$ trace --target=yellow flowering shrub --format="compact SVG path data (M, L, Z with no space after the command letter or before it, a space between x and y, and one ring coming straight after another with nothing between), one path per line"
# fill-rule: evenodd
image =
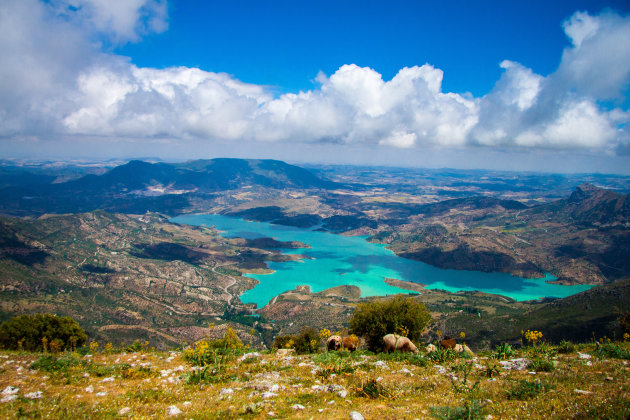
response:
M232 356L246 348L232 328L228 327L223 339L213 340L206 339L198 341L185 350L183 354L184 359L197 366L202 366L217 363L218 358L225 359L225 356Z
M332 336L332 334L330 330L326 328L320 330L319 335L321 339L325 340L331 336Z
M535 344L539 339L543 337L543 336L542 332L534 330L535 331L527 330L524 334L525 339L531 344Z

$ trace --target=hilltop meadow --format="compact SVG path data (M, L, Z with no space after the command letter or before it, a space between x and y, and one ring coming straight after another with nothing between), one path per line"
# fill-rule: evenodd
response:
M471 357L448 350L418 354L327 351L319 346L315 352L297 355L293 349L257 350L243 345L229 329L224 339L201 341L189 348L171 351L155 351L139 341L125 348L94 342L78 350L56 353L46 352L4 351L0 352L0 416L4 418L167 418L216 419L311 418L392 419L525 418L586 419L596 418L625 419L630 415L630 345L629 341L574 344L567 342L554 346L546 344L542 336L517 349L506 344Z

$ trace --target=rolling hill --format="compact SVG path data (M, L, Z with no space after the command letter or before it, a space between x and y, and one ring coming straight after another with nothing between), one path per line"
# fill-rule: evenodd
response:
M76 213L100 209L125 213L143 213L148 210L172 214L184 212L195 200L212 197L215 193L242 188L271 189L333 189L339 185L318 177L305 169L276 160L222 159L198 160L181 163L150 163L142 161L132 161L116 167L101 175L87 175L75 180L59 183L50 183L50 178L39 178L43 182L18 183L0 190L0 213L22 216L49 213Z

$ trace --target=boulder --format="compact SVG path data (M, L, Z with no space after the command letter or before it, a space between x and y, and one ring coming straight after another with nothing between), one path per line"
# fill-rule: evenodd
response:
M469 347L465 344L456 344L456 346L454 348L455 351L460 353L463 352L464 352L470 355L470 356L474 356L475 355Z
M277 356L280 357L285 357L295 353L296 352L295 349L278 349L276 353Z

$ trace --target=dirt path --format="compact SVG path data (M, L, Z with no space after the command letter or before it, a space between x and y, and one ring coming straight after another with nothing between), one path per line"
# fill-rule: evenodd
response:
M228 278L231 282L230 284L225 286L223 289L225 293L229 296L227 300L228 307L229 306L231 306L231 302L234 296L227 290L232 286L237 283L236 279L230 275L217 272L216 269L224 266L231 265L230 263L225 263L227 264L223 264L212 267L212 272L220 276L223 276Z

